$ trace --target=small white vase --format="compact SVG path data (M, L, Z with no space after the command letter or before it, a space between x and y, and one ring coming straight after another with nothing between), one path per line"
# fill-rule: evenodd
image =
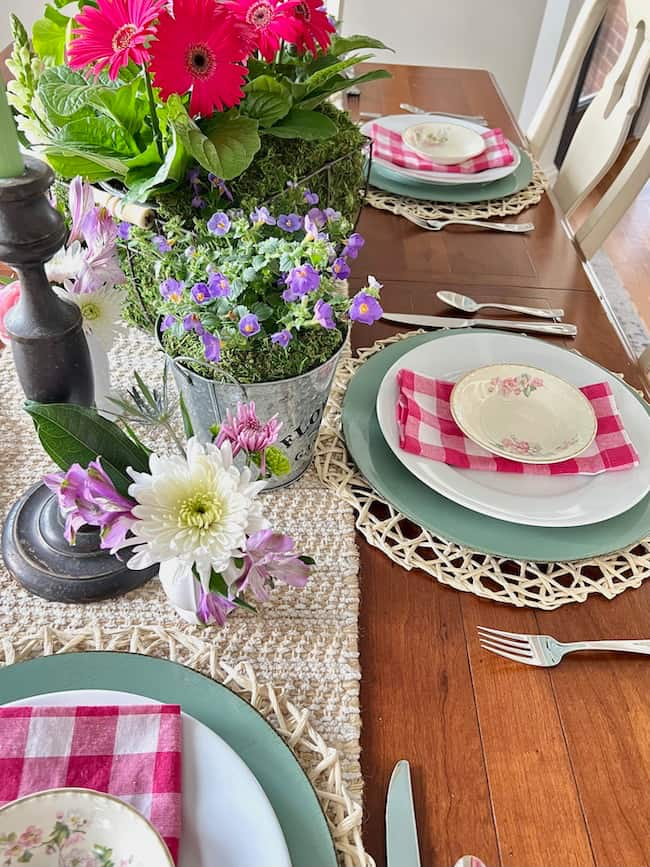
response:
M115 407L108 399L111 395L111 385L110 368L108 354L105 348L95 336L87 334L86 338L90 353L94 379L95 403L97 409L100 414L108 418L115 414Z

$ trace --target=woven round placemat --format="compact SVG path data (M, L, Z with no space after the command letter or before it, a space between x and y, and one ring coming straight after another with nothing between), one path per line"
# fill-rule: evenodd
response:
M312 724L309 710L294 705L282 688L270 683L260 683L251 663L242 663L232 666L220 661L218 649L212 644L182 630L168 627L139 626L115 630L105 630L96 625L84 629L64 630L45 627L32 633L23 629L4 634L0 642L0 665L8 665L47 655L86 651L117 651L156 656L181 663L227 686L260 712L280 735L296 756L315 789L332 834L339 862L344 867L374 867L375 862L364 850L361 838L362 809L358 802L352 797L345 779L339 751L327 743Z
M421 200L393 194L371 186L367 190L365 201L370 206L399 215L405 212L412 216L424 219L447 219L451 218L470 219L483 219L491 217L503 217L515 215L538 203L548 186L546 177L538 162L531 156L533 167L533 176L528 186L520 191L504 198L473 203L447 203Z
M389 344L414 335L409 333L378 341L371 347L359 351L358 357L346 356L340 364L317 444L315 464L319 477L357 512L356 526L368 542L407 570L418 568L445 585L485 598L518 606L552 610L570 602L583 602L593 593L610 599L630 588L638 588L644 579L650 577L650 537L630 547L608 555L579 561L548 563L513 560L475 551L436 536L426 529L415 525L373 489L357 468L347 450L341 428L341 412L343 400L350 378L368 358Z

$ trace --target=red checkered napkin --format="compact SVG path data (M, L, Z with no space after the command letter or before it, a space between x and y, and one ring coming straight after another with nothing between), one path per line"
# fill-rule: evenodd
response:
M599 474L606 471L629 469L638 465L639 457L624 429L609 385L604 382L586 386L580 389L590 402L597 418L597 434L591 446L576 458L552 464L528 464L494 455L465 436L455 422L451 414L449 402L454 383L429 378L402 368L397 376L399 392L397 411L400 447L407 452L465 469L540 475Z
M515 157L501 129L497 128L486 131L482 136L486 144L485 152L460 164L448 165L439 165L413 151L404 144L401 133L388 129L379 123L373 123L369 129L373 144L373 156L398 166L410 169L448 173L474 174L489 169L511 165L514 161Z
M181 825L181 724L180 707L176 705L145 705L141 706L42 707L0 707L0 805L42 790L60 787L81 787L111 794L132 805L154 825L164 839L175 861L178 855Z

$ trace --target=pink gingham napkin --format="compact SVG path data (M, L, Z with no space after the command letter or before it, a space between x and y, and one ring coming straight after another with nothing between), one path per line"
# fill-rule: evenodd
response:
M561 475L579 474L594 475L607 471L629 469L638 465L639 457L624 429L609 385L604 382L585 386L580 389L590 402L597 418L597 434L591 446L576 458L552 464L528 464L494 455L465 436L455 422L451 414L449 402L454 383L430 378L402 368L397 376L399 393L397 411L400 447L407 452L465 469L538 475Z
M181 722L180 707L176 705L145 705L141 706L19 707L0 707L0 806L16 799L42 790L63 787L81 787L111 794L132 805L154 825L165 841L173 858L177 860L181 827Z
M418 170L451 173L474 174L488 169L506 166L514 162L514 155L500 128L488 129L482 136L486 144L485 152L460 164L448 165L439 165L413 151L404 144L400 133L386 128L379 123L373 123L369 129L373 144L373 156L401 167Z

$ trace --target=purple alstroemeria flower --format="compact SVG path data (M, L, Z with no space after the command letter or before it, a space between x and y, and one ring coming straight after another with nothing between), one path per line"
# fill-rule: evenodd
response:
M250 313L242 317L239 323L239 332L246 337L251 337L258 333L259 333L261 327L258 319L255 314Z
M160 285L159 290L162 297L175 303L180 302L183 296L184 288L184 282L170 277L164 280Z
M173 326L177 321L177 317L172 314L166 314L162 320L160 326L160 331L163 332L167 330Z
M82 264L73 286L63 283L68 290L78 294L96 291L103 287L112 287L123 283L126 278L119 264L119 259L115 244L111 242L104 246L85 247L82 254Z
M195 195L191 201L191 205L193 208L200 209L206 207L206 201L199 195Z
M208 284L200 282L194 285L191 290L191 296L194 301L199 304L203 304L209 302L211 298L210 290Z
M216 624L223 627L229 614L237 608L236 604L220 594L213 592L205 592L199 581L200 597L196 612L199 620L205 625Z
M67 242L68 247L75 241L83 239L82 225L82 221L88 213L94 210L94 199L91 186L83 182L81 176L77 176L70 182L69 195L69 206L71 218L71 227Z
M324 212L320 209L316 207L312 207L308 212L306 216L321 229L326 225L327 220Z
M221 357L221 343L218 336L214 336L208 332L204 332L201 336L201 340L203 344L205 357L207 361L218 363Z
M317 205L319 202L319 196L315 193L309 190L305 190L303 194L305 202L310 205Z
M275 225L276 221L267 208L262 206L255 209L250 215L250 221L255 226L259 226L264 224L269 225Z
M303 562L295 552L295 541L289 536L268 530L262 530L252 534L248 537L244 559L244 573L234 584L239 592L249 590L258 601L266 601L269 597L269 592L274 580L280 580L292 586L300 588L305 586L311 574L311 567Z
M238 403L235 416L227 409L226 419L222 424L215 442L218 448L227 441L231 444L233 456L236 456L241 450L250 453L263 452L277 441L278 436L282 423L277 420L277 414L267 421L263 423L256 414L255 404L252 400L249 404Z
M271 337L271 342L284 348L285 348L293 337L290 330L284 329L280 331L275 333Z
M329 207L324 209L323 213L327 222L336 222L340 221L341 217L341 212Z
M317 289L320 285L321 278L319 273L311 264L305 263L295 267L286 275L285 280L287 287L282 296L285 301L294 301L306 294Z
M350 319L369 325L373 324L376 321L383 315L383 310L376 298L365 292L361 291L354 296L349 312Z
M122 240L127 241L130 236L131 226L127 221L122 221L118 224L117 231L118 237Z
M208 288L211 298L225 297L229 296L231 289L230 283L227 277L221 272L215 272L210 275L208 282Z
M351 272L351 270L345 259L339 256L332 264L331 268L333 277L339 280L344 280L348 278Z
M342 252L342 256L347 256L352 259L357 259L360 250L365 243L365 239L358 233L353 233L347 240L344 248Z
M277 224L279 228L287 232L295 232L300 230L303 226L303 221L298 214L292 213L293 214L286 215L282 214L277 217Z
M231 224L231 220L225 212L217 212L211 216L207 223L207 227L210 232L219 237L225 236L229 231Z
M183 317L183 327L185 331L194 331L198 336L202 337L205 333L205 329L196 313L189 313Z
M105 207L94 207L83 216L81 222L81 230L85 241L89 249L96 253L100 251L114 250L118 232L118 227L110 212Z
M330 330L336 328L332 306L320 298L316 303L314 309L314 319L324 328Z
M221 194L223 196L231 202L233 201L233 196L231 192L226 185L225 181L212 173L208 173L208 180Z
M157 249L159 253L165 253L170 252L172 248L171 245L164 236L160 235L154 235L151 240L154 245Z

